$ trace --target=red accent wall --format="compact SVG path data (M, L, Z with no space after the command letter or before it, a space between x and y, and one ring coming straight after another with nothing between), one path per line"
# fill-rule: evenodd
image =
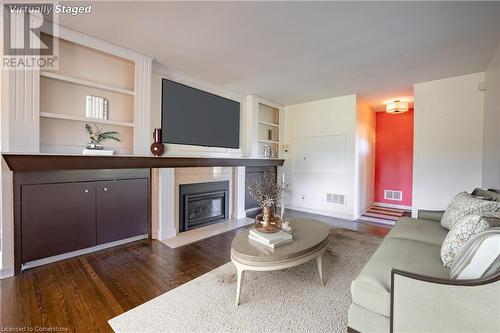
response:
M412 177L413 155L413 108L402 114L390 114L383 112L376 112L376 133L375 156L375 184L374 197L376 202L400 205L411 206L412 202ZM388 200L384 199L384 189L402 191L402 201Z

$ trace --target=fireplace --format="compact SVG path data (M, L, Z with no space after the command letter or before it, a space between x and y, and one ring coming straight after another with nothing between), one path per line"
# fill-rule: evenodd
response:
M214 223L228 219L229 213L229 181L222 181L218 182L210 182L191 184L181 184L179 191L179 232L187 231L209 224Z

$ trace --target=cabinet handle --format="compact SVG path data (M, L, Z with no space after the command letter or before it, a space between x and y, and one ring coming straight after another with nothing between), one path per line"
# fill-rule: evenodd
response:
M85 188L84 193L88 193L89 191L90 190L86 189Z
M106 188L103 188L103 191L106 191L104 192L108 191L108 188L104 187Z

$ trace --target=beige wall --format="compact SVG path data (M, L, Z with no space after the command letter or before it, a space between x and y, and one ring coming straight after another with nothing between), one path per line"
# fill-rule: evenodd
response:
M500 189L500 44L486 69L485 78L486 85L485 98L484 124L483 147L483 155L482 186L486 188L493 188Z
M357 96L356 105L356 168L357 175L355 179L356 197L354 210L355 218L357 218L368 208L374 203L374 185L375 163L375 129L376 120L375 113L365 101Z
M286 195L286 207L289 208L343 218L353 218L354 212L355 191L354 184L355 179L356 109L356 95L345 96L298 104L285 107L285 123L284 144L288 144L290 148L288 153L284 153L285 162L284 171L286 175L286 182L290 183L290 193ZM326 202L326 193L344 194L346 199L345 205L334 204Z
M482 157L484 93L479 90L479 83L484 81L484 72L416 84L414 88L415 105L414 112L413 214L415 216L418 209L444 209L455 194L461 191L469 191L476 187L481 185L482 171Z

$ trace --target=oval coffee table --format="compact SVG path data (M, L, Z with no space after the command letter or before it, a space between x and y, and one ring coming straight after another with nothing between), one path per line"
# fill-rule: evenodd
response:
M322 273L322 256L328 245L330 228L324 224L318 221L310 219L298 219L290 221L293 231L293 241L282 246L272 249L248 239L248 230L240 233L233 239L231 247L231 259L237 270L237 282L236 305L239 305L239 301L244 271L248 270L257 271L270 271L283 269L293 267L307 262L313 259L317 259L317 265L319 273L321 284L324 285Z

